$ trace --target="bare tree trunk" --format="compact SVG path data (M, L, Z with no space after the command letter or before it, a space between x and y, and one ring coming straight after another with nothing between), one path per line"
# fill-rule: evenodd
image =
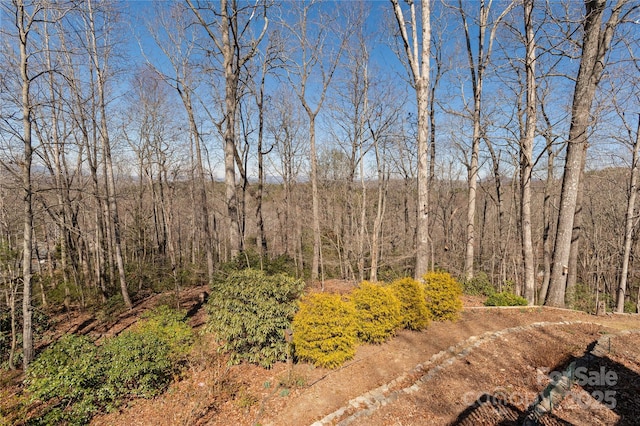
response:
M24 156L21 162L23 194L23 250L22 257L23 301L22 305L23 315L23 367L25 371L34 357L33 330L32 320L33 314L33 307L31 303L32 281L33 217L31 169L33 153L32 138L32 108L30 94L32 80L28 71L28 37L36 15L40 9L35 9L30 17L22 0L17 0L15 4L16 8L16 25L19 37L20 61L20 71L22 87L21 100L22 113Z
M8 303L10 308L10 316L11 338L10 348L8 362L9 369L14 370L16 369L15 360L15 356L17 349L17 331L16 310L17 286L15 282L9 285ZM14 277L11 277L12 282Z
M418 149L417 185L418 189L417 200L416 253L416 264L414 275L415 279L421 279L424 274L429 271L431 240L429 225L429 214L430 210L429 201L430 190L429 183L429 112L430 78L431 16L430 1L421 1L421 23L418 22L414 3L410 1L410 27L412 31L410 40L402 9L398 0L391 0L394 9L394 13L402 39L416 95L418 114ZM421 38L419 43L417 34L421 27Z
M584 173L586 162L586 151L582 158L581 173L579 178L578 191L576 199L576 203L570 249L568 265L567 276L565 291L565 302L573 303L575 300L575 289L577 282L578 260L579 251L583 230L583 209L584 187Z
M227 0L221 0L220 5L222 44L223 64L225 79L224 153L225 175L225 198L227 210L227 223L229 230L230 255L233 259L242 249L242 241L239 226L237 192L235 178L235 154L236 150L235 131L235 125L237 102L237 87L238 77L234 68L234 47L231 43L230 32L233 24L231 20L237 19L236 10L227 11Z
M554 166L555 153L553 147L554 139L552 133L553 127L548 116L545 111L544 102L541 102L541 113L546 124L546 129L543 134L545 139L546 145L545 149L547 153L547 170L544 189L543 214L543 264L544 268L541 288L538 297L538 304L543 304L547 295L550 279L553 250L552 231L552 208L554 196L553 195L555 183Z
M379 260L381 249L382 224L386 206L386 198L388 182L388 178L385 172L385 168L382 157L380 153L380 149L377 137L373 136L374 150L376 158L376 163L378 175L378 188L376 214L373 226L371 244L371 253L370 280L375 283L378 279L377 276Z
M506 254L507 240L504 235L504 207L502 183L502 177L500 172L501 152L496 153L490 140L485 137L484 139L490 154L492 161L492 166L496 196L495 203L498 215L496 226L498 229L498 235L497 240L494 245L493 258L496 259L495 250L497 247L497 257L499 261L500 283L504 283L506 280L507 258ZM482 231L484 233L486 217L486 197L485 202L483 218ZM480 239L481 248L479 258L482 259L482 244L483 238L481 234Z
M326 42L324 32L329 30L327 22L322 19L318 25L323 27L316 38L312 39L310 33L310 11L313 7L317 7L317 2L303 3L298 13L298 21L294 27L290 27L290 31L295 34L299 44L293 47L301 52L301 59L287 75L290 83L307 115L309 130L309 148L310 176L312 203L312 217L313 251L311 270L311 282L315 281L320 277L324 282L324 269L322 261L321 233L317 173L316 124L316 119L323 106L329 86L332 80L346 44L347 36L341 38L339 47L333 57L329 58L323 57ZM317 100L314 107L310 100L309 79L314 72L317 65L320 69L320 79L318 86L313 95ZM294 80L293 75L297 76Z
M121 292L125 305L128 309L132 309L132 303L130 299L127 287L122 250L121 236L114 174L111 154L111 150L107 120L106 102L104 93L106 82L105 80L106 64L107 57L103 58L104 62L101 67L98 49L92 2L88 0L88 20L91 44L91 58L95 70L97 74L98 103L98 107L100 114L100 125L102 146L105 165L107 189L107 207L110 219L109 223L112 234L115 252L114 252Z
M474 275L475 223L480 141L483 132L481 123L483 87L484 81L484 72L489 64L493 43L499 23L513 7L515 3L511 2L492 24L489 36L486 40L486 30L489 25L489 17L492 1L486 4L485 0L481 0L479 12L477 48L477 53L474 60L474 50L472 49L471 38L462 0L458 1L458 10L461 16L465 33L466 47L473 94L473 109L472 113L473 125L471 156L468 166L468 188L465 261L464 266L464 276L466 280L472 279Z
M640 145L640 114L638 114L638 125L636 131L636 135L635 142L633 146L633 152L631 168L631 172L628 195L627 211L625 218L625 230L624 247L620 277L617 293L616 308L616 312L623 313L629 268L629 262L631 251L634 224L635 220L635 205L637 192L638 168Z
M524 296L530 306L535 302L535 266L533 249L531 215L531 192L533 161L533 146L535 135L537 119L536 104L537 106L535 68L536 62L536 47L533 23L533 16L534 0L525 0L523 4L525 28L525 47L526 51L525 58L526 84L526 119L525 130L520 143L521 151L521 189L521 215L522 247L524 270Z
M311 109L307 109L309 117L309 124L310 168L311 193L312 199L312 218L313 240L313 253L311 269L311 278L312 282L316 280L320 277L322 282L322 288L324 288L324 275L323 268L320 261L321 255L321 235L319 209L319 200L317 178L317 158L315 132L315 120L316 114L310 113Z
M572 118L569 133L567 151L561 192L560 207L550 283L545 305L564 307L568 267L580 179L582 172L583 158L586 154L588 144L587 134L591 120L590 114L595 92L605 66L605 57L610 47L613 34L619 22L621 10L627 0L619 0L613 8L610 18L603 29L601 24L606 5L606 0L590 0L585 3L586 10L581 61L575 85L572 109Z
M245 46L241 45L241 36L247 37L244 29L239 28L238 19L239 14L243 8L239 7L236 0L220 0L220 12L214 12L215 23L208 23L201 12L202 8L193 4L192 0L187 0L188 5L200 24L223 57L223 64L225 80L224 115L222 124L225 128L222 132L224 141L225 185L226 218L229 229L229 249L231 257L235 257L243 248L243 240L240 228L241 221L239 217L237 189L235 180L236 144L236 116L239 99L238 86L241 74L245 68L246 63L255 56L257 49L267 30L268 22L265 15L261 33L258 37L248 42ZM258 5L247 9L251 14L250 21L258 8ZM219 27L220 35L217 35L214 29L215 25ZM266 14L266 6L261 12Z

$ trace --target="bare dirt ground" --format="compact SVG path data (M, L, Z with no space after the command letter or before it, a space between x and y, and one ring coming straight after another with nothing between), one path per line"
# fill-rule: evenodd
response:
M128 408L95 419L93 425L283 425L334 424L385 425L460 424L513 425L549 381L546 372L563 369L571 358L583 355L588 345L605 335L610 337L611 350L594 371L600 371L600 364L619 375L618 385L584 390L577 386L547 420L545 424L640 424L635 416L640 414L640 381L639 334L617 335L622 330L640 329L640 317L630 315L596 317L585 313L544 308L520 308L490 309L479 307L482 299L465 297L465 311L457 322L434 323L422 332L401 331L396 337L381 345L364 345L358 348L356 357L337 370L328 370L304 364L292 365L281 363L268 370L249 365L227 367L225 357L210 350L214 342L202 343L187 374L158 399L133 401ZM590 397L594 391L616 391L617 408L608 409ZM329 284L325 290L343 292L345 288ZM474 404L477 398L484 398L488 403Z
M328 370L304 364L279 363L269 370L250 365L228 366L225 356L216 352L217 344L210 335L205 335L195 349L185 373L172 384L166 393L152 400L134 400L119 411L95 417L93 425L287 425L332 424L377 425L517 425L528 406L548 383L548 371L562 371L572 358L582 356L589 345L599 339L608 339L604 356L594 358L593 372L616 372L616 384L575 386L570 395L544 420L547 425L640 425L640 334L619 332L640 329L640 317L636 315L610 315L598 317L579 312L544 308L482 308L482 298L464 297L465 310L457 322L433 323L423 332L402 331L385 344L360 346L355 358L337 370ZM139 314L163 301L160 295L137 304L135 313L124 313L105 326L90 316L69 317L57 327L61 332L77 332L101 336L117 334L134 323ZM181 306L190 311L190 323L197 329L207 320L198 300L202 287L181 293ZM324 291L345 292L350 288L346 284L327 282ZM603 400L605 390L614 399L615 407Z

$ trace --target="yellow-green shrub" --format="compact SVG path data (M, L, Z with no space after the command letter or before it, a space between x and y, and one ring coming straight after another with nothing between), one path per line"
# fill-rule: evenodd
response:
M432 318L436 320L456 320L459 316L462 309L462 304L461 297L463 292L461 284L447 272L429 272L423 276L425 297Z
M299 305L299 310L292 321L293 335L293 342L297 358L311 362L317 366L332 368L338 367L354 356L357 343L356 326L356 310L352 303L342 300L340 296L323 293L314 293L303 298Z
M357 333L360 340L365 342L374 343L382 343L396 331L402 323L401 308L400 302L396 297L390 288L364 281L353 291L351 299L356 309L357 325Z
M401 302L402 324L403 327L411 330L420 330L426 328L430 322L430 315L426 304L424 292L422 284L412 278L407 277L402 279L396 280L391 283L390 287L396 297Z

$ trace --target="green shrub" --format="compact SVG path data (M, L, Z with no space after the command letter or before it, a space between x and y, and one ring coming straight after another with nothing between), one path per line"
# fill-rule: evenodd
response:
M636 303L629 300L624 302L624 313L636 313Z
M388 337L392 336L402 323L401 308L400 302L396 297L390 288L363 281L353 292L351 296L352 303L356 309L357 324L357 333L360 340L365 342L374 343L383 343Z
M470 280L462 282L464 293L470 295L478 295L489 296L496 292L495 289L488 276L485 272L479 272Z
M162 305L153 310L147 312L142 315L142 320L135 328L135 332L139 334L149 335L165 343L169 349L169 355L170 361L174 364L185 360L191 349L194 339L193 330L186 322L186 312L172 309L166 305Z
M25 384L32 402L40 401L45 404L38 418L34 420L35 424L86 424L96 412L116 408L125 400L135 397L152 397L165 390L191 345L192 337L191 330L184 322L184 313L178 313L167 308L160 308L146 315L138 325L116 337L106 339L101 346L97 346L86 337L71 335L65 336L41 353L31 364L26 373Z
M291 321L296 310L296 302L304 287L304 282L283 274L267 276L263 271L247 269L232 272L223 280L214 280L208 306L209 319L207 330L216 334L223 342L221 350L231 353L231 363L238 363L243 360L269 367L275 362L285 360L287 355L287 344L284 339L284 331L291 327Z
M586 284L578 282L566 295L567 305L573 309L574 309L586 312L595 312L596 308L596 299L595 292ZM601 297L606 298L606 294L601 294Z
M423 276L424 285L424 289L427 306L431 314L431 318L439 321L450 320L456 320L459 316L463 306L461 301L462 291L462 287L458 281L446 272L429 272Z
M43 351L30 365L26 373L25 383L31 402L40 401L48 403L47 408L39 420L43 424L56 424L62 422L73 424L82 424L87 422L98 409L98 397L95 391L103 384L104 373L103 369L104 365L98 355L98 348L87 338L83 336L67 335Z
M495 293L489 296L485 302L485 306L527 306L528 304L527 300L524 298L508 292L502 292L498 293Z
M343 301L339 295L320 293L315 293L306 297L301 301L299 310L293 319L293 341L296 355L298 359L308 361L318 366L329 368L336 368L354 356L357 343L356 310L352 303Z
M423 285L420 282L408 277L397 280L391 283L390 287L396 297L401 302L402 324L403 327L411 330L420 330L426 328L430 322L430 315L426 304Z
M116 337L107 340L102 346L100 351L106 361L104 382L98 392L101 401L105 403L107 409L115 408L125 399L133 397L150 398L162 392L170 383L172 376L172 365L169 356L170 352L168 344L151 333L131 331L126 331Z

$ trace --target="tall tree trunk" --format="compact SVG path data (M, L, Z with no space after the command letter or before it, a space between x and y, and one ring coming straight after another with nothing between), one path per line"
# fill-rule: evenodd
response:
M320 261L321 257L321 235L319 209L319 200L317 178L317 158L315 132L315 119L316 115L312 113L308 108L309 122L310 169L311 192L312 200L312 219L313 241L313 253L311 269L311 278L312 282L316 280L320 277L322 281L322 286L324 289L324 275L323 268Z
M621 273L617 291L616 306L616 312L620 313L624 313L624 306L627 284L629 268L629 264L633 235L633 230L635 219L635 205L637 192L638 168L640 145L640 114L638 114L638 125L636 131L636 135L635 142L633 146L633 150L630 179L627 203L627 210L625 220L625 234Z
M378 139L374 134L373 138L374 150L376 158L376 162L378 177L378 194L376 208L376 213L373 226L371 241L371 254L370 279L373 283L377 281L377 276L379 260L381 250L382 224L386 206L386 198L388 182L388 178L385 173L385 169L379 147Z
M412 31L410 39L403 13L398 0L390 0L393 6L395 18L399 28L415 90L417 103L418 132L417 203L416 244L416 264L414 272L414 277L419 280L430 268L430 263L431 240L429 226L429 214L430 210L429 201L430 190L429 183L429 118L430 73L431 19L430 1L421 1L421 22L418 23L414 2L410 2L411 27ZM420 41L418 41L418 33L421 28Z
M530 306L535 303L535 268L532 235L531 212L531 192L533 161L533 144L535 136L537 117L536 76L535 78L536 50L535 38L533 23L533 16L534 0L524 0L523 4L525 28L525 47L526 51L525 58L526 84L526 122L523 136L520 144L521 154L520 158L521 162L520 168L521 178L521 212L522 250L524 269L524 296Z
M546 128L544 135L546 145L545 149L547 153L547 166L544 190L543 213L543 266L544 268L541 288L538 297L538 304L543 304L547 294L550 280L553 251L552 230L552 208L554 196L553 195L555 184L554 166L555 154L553 147L554 139L552 133L553 128L549 118L545 111L544 103L542 101L541 106L541 113L546 124Z
M545 305L551 306L564 307L568 268L580 180L588 143L587 133L591 122L591 109L597 86L601 78L605 64L605 57L610 47L613 34L619 22L621 10L627 0L619 0L613 9L607 24L602 28L602 17L606 8L606 0L589 0L585 2L586 12L584 24L582 53L578 74L576 80L572 108L572 118L569 131L567 150L561 193L560 205L550 283Z
M582 227L584 188L584 174L586 162L586 152L582 159L581 172L579 179L578 188L571 241L568 265L567 277L565 291L565 303L573 303L575 300L575 288L577 283L578 269L578 258L580 245L583 231Z
M238 77L234 69L235 51L230 39L231 30L236 28L232 20L236 20L235 9L227 11L227 0L220 0L221 8L221 23L223 64L225 79L224 155L225 173L225 197L227 212L227 223L229 230L230 256L235 257L242 249L242 242L239 225L238 206L235 172L235 157L236 149L235 126L237 102L237 85Z
M16 24L19 34L20 64L20 71L22 88L21 95L23 134L24 157L20 164L22 171L23 209L23 249L22 256L23 302L22 306L23 314L23 367L25 371L34 357L33 328L32 322L33 314L33 307L31 303L32 289L33 210L32 199L32 188L31 173L33 152L32 139L32 108L30 94L32 80L28 72L28 63L29 55L27 51L28 38L36 11L29 17L25 5L22 0L18 0L15 4L17 8L16 15Z
M122 249L121 234L118 211L115 182L108 126L105 93L106 80L105 82L106 63L101 66L98 54L98 45L97 45L94 13L91 0L87 2L91 45L91 59L97 75L98 104L98 108L100 115L100 128L101 134L100 138L102 145L106 175L106 184L107 209L110 220L109 227L112 233L112 238L120 288L125 305L128 309L132 309L132 304L127 287ZM102 58L106 61L107 58Z

